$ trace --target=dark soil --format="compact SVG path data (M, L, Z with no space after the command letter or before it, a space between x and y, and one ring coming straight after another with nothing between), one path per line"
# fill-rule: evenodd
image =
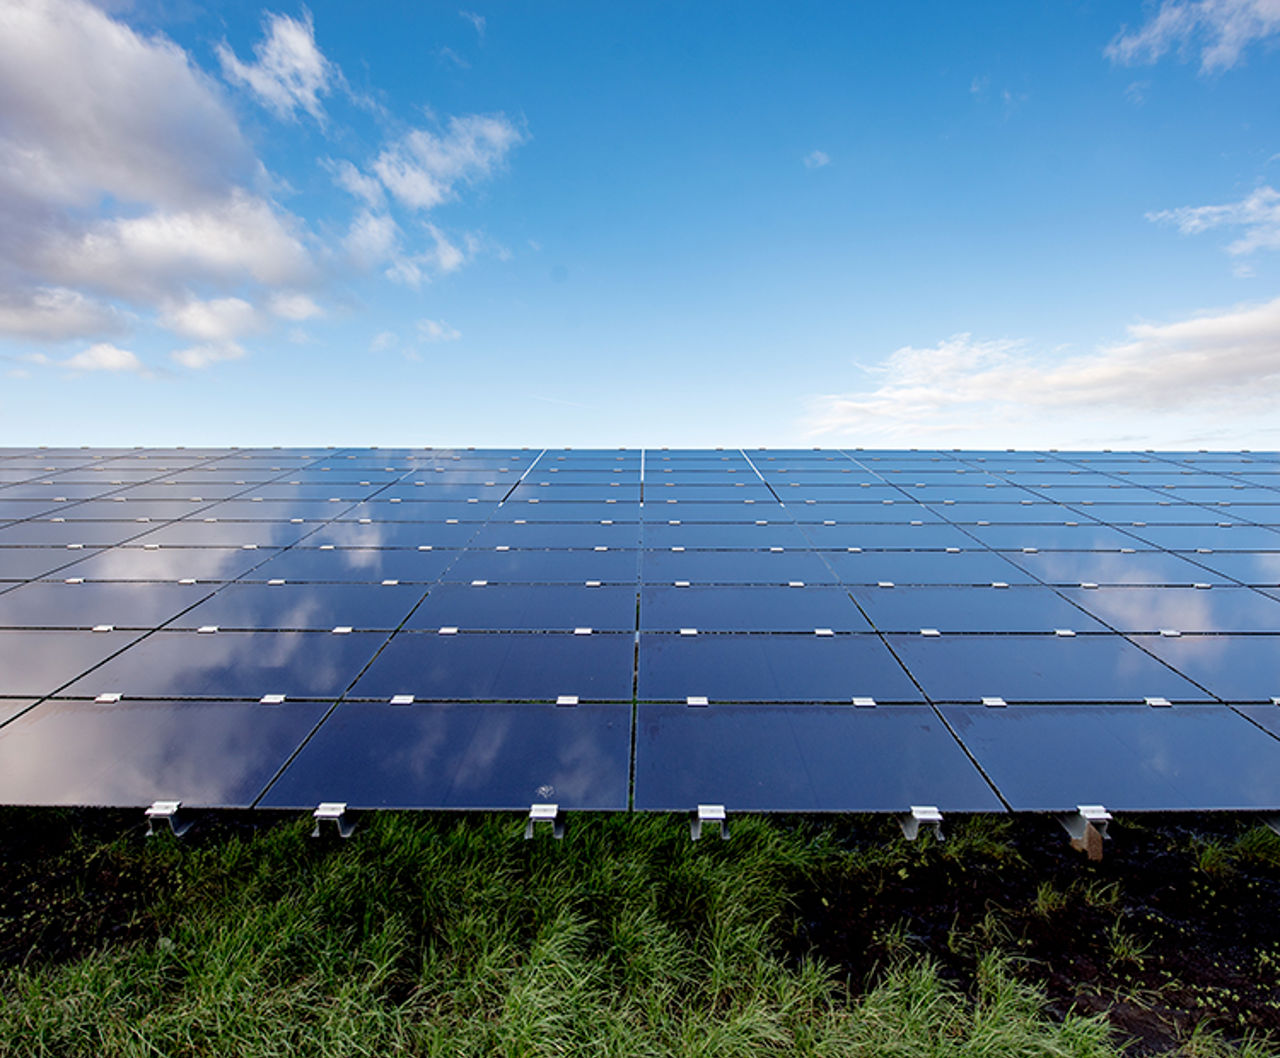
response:
M1019 973L1047 988L1053 1013L1105 1011L1116 1031L1132 1041L1129 1053L1137 1055L1170 1051L1200 1022L1235 1040L1259 1033L1280 1037L1280 840L1237 819L1163 817L1112 825L1103 861L1095 864L1070 847L1068 835L1051 820L1025 817L1008 821L1006 836L985 854L919 856L916 863L872 866L841 879L819 879L799 893L799 921L791 942L796 953L814 951L845 970L854 984L873 979L876 967L906 950L927 951L959 982L972 982L979 956L992 948L1016 954Z

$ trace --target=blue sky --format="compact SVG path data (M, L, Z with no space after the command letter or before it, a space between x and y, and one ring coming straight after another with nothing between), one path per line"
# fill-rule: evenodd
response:
M1280 0L846 4L762 3L278 5L0 0L0 444L812 445L1280 447Z

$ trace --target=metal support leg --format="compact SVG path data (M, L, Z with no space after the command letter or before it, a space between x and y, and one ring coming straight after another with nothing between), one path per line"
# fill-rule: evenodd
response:
M729 836L726 807L722 805L699 804L695 816L690 822L691 840L696 841L701 839L703 823L713 824L718 823L721 840L727 840Z
M339 835L344 839L348 838L354 833L355 823L346 817L347 806L346 802L324 802L319 805L312 815L316 823L311 835L315 839L321 836L323 823L327 821L332 822L336 827Z
M563 839L565 831L565 823L557 804L533 804L531 806L524 834L525 840L531 840L534 836L535 824L539 822L551 822L553 837L557 840Z
M1103 843L1107 838L1107 828L1113 817L1102 805L1078 805L1076 812L1063 814L1057 817L1060 823L1070 836L1072 847L1087 854L1090 860L1096 862L1101 861L1103 854Z
M157 820L162 820L167 823L174 837L181 837L189 830L193 823L191 819L180 816L181 801L156 801L144 811L148 822L147 837L153 836L156 832L155 826Z
M943 816L936 806L911 806L909 812L899 815L898 819L905 838L909 841L916 841L922 826L932 831L935 839L940 842L944 840L941 827Z

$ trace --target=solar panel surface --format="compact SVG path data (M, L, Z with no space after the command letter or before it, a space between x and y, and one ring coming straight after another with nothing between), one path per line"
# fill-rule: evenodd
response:
M1096 802L1115 810L1280 810L1280 454L1264 453L733 450L217 449L0 449L0 804L137 806L168 798L191 806L304 808L339 800L354 808L519 809L549 801L569 810L686 811L710 802L738 811L901 811L925 803L949 811L1061 811Z

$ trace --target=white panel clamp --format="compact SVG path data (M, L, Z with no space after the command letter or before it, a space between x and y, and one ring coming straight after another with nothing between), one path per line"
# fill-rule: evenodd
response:
M941 827L943 816L939 809L935 806L922 806L912 805L907 813L903 813L898 816L898 820L906 840L915 841L919 835L921 826L931 830L936 841L944 841Z
M329 821L335 825L340 836L345 839L350 837L354 833L355 823L346 817L347 807L346 802L321 802L313 813L313 818L317 821L311 835L315 839L321 836L324 822Z
M192 819L180 817L181 801L157 801L145 810L148 825L147 834L148 838L155 835L156 831L156 820L165 820L175 838L183 836L190 828L193 823Z
M696 841L701 840L703 823L718 823L721 840L727 840L729 836L726 809L724 805L704 804L698 804L694 818L690 821L691 840Z
M535 825L539 822L551 822L553 837L557 840L562 840L565 832L565 822L557 804L535 803L531 805L524 833L525 840L534 839Z
M1097 861L1102 860L1102 842L1107 839L1107 827L1114 817L1101 805L1078 805L1076 812L1060 814L1057 819L1070 836L1072 847L1078 850L1086 852L1090 860Z

